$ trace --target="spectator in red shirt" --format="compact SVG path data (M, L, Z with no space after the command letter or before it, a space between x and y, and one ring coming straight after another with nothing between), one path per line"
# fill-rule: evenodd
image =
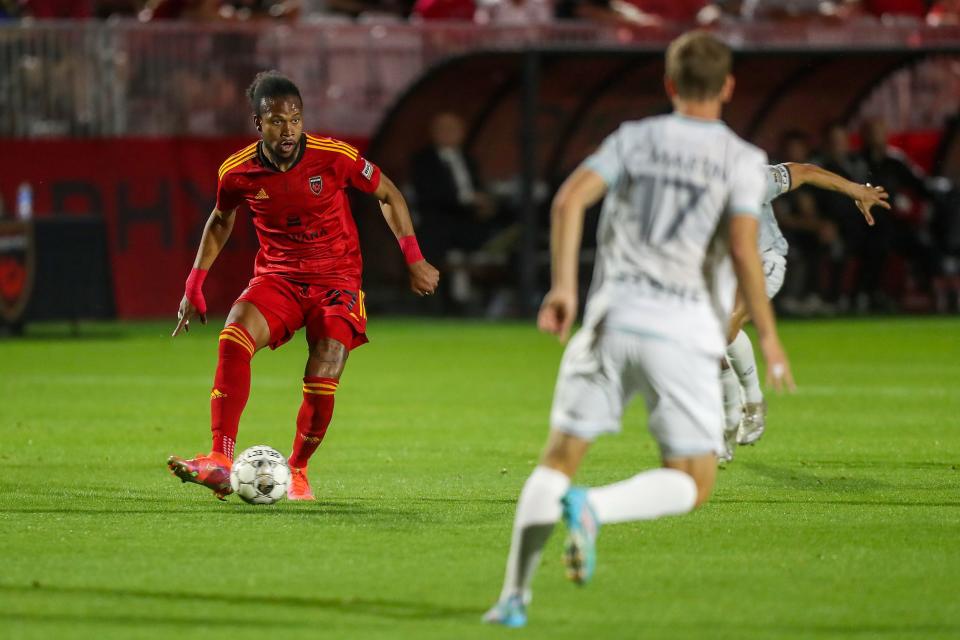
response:
M708 0L625 0L625 4L632 5L645 14L651 15L665 21L678 22L694 22L699 12L706 6L712 3Z
M221 0L155 0L150 2L141 14L142 18L147 20L176 19L203 21L211 21L220 19Z
M891 15L894 16L913 16L919 18L923 18L927 11L925 0L864 0L863 4L868 12L877 16Z
M93 0L27 0L23 3L24 15L30 16L36 19L85 19L93 16Z
M417 0L413 9L412 15L427 20L456 20L473 21L476 6L473 0Z
M931 26L953 26L960 25L960 0L939 0L933 4L926 16L927 24Z

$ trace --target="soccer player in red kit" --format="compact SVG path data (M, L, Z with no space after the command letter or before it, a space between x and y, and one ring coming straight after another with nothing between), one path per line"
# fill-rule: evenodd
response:
M361 288L362 259L357 231L344 188L351 187L378 197L386 221L397 238L408 266L411 290L420 296L434 293L440 274L420 254L406 202L396 186L353 147L334 139L303 134L300 90L288 79L273 71L258 74L248 91L260 140L227 158L219 169L216 207L207 221L192 271L188 277L173 336L188 330L192 317L206 323L206 306L202 292L204 278L230 236L238 206L247 204L260 242L253 278L232 307L219 338L218 364L211 394L212 452L189 459L171 456L167 465L179 479L209 487L220 500L230 493L229 475L240 417L249 396L251 358L263 347L277 348L305 326L308 352L303 381L303 399L297 420L297 430L289 463L292 475L287 497L292 500L314 500L306 473L308 461L322 441L332 417L335 393L350 350L367 342L364 294Z

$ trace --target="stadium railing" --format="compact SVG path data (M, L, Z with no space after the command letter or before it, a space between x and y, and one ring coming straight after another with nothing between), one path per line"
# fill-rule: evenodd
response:
M115 22L40 22L0 25L0 137L218 136L249 132L248 118L242 105L244 89L256 71L274 67L291 75L305 89L306 116L314 127L342 135L369 136L387 107L428 67L447 58L472 51L526 48L558 49L663 48L678 29L628 29L582 24L523 27L496 27L467 24L414 24L391 22L346 23L320 20L307 23L258 25ZM935 48L960 43L960 29L914 25L811 23L751 23L722 25L718 30L733 45L742 50Z

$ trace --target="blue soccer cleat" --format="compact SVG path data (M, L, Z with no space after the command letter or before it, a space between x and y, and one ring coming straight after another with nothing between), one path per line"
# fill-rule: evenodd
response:
M599 520L587 500L587 492L585 488L573 487L562 497L563 511L563 519L569 531L564 546L563 558L566 569L567 578L580 585L585 585L593 576L596 566L596 541L600 526Z
M517 628L526 626L527 619L526 608L521 597L517 595L513 595L503 600L498 601L488 612L483 615L482 622L490 624L497 624L511 628Z

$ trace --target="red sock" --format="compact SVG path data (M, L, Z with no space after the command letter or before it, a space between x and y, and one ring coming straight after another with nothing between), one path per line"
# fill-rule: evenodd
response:
M304 377L303 400L297 419L297 432L293 445L293 451L289 459L289 466L297 468L305 468L310 458L322 442L332 417L334 406L334 395L338 385L338 379L308 376Z
M249 396L250 386L250 363L255 351L255 342L248 332L238 323L232 323L221 332L219 338L218 364L211 394L211 429L213 437L212 451L222 453L232 460L237 432L241 415Z

